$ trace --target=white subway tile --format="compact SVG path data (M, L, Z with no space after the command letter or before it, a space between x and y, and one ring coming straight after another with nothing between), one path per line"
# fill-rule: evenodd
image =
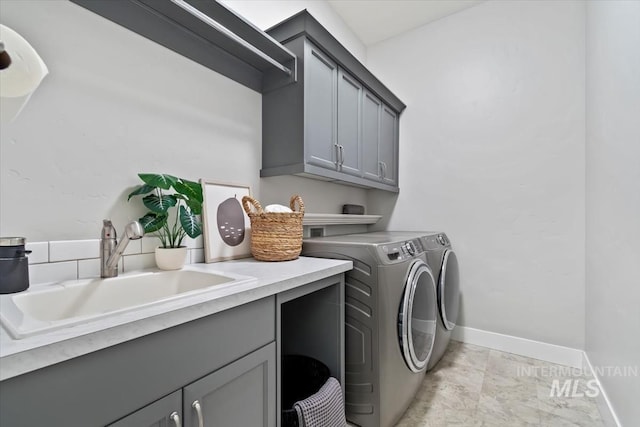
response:
M123 257L123 263L124 271L127 272L152 268L156 267L155 254L139 254L137 255L128 255Z
M204 249L189 249L190 257L190 262L191 264L200 263L204 263Z
M27 249L33 251L28 256L29 264L34 264L45 263L49 262L49 242L27 242L25 246L26 251Z
M62 262L30 265L29 267L30 285L52 282L77 279L78 271L78 265L77 261L69 261L67 262Z
M197 249L202 248L204 247L203 240L203 236L201 235L194 239L187 236L184 241L183 244L189 248L192 249Z
M141 253L154 253L157 247L161 246L160 240L156 237L148 236L141 239ZM187 236L183 241L183 246L192 249L196 249L203 248L204 246L202 235L194 239Z
M101 269L100 258L91 259L81 260L78 261L78 278L81 279L100 277Z
M49 242L49 256L50 262L84 259L95 258L99 258L100 243L100 239L92 239L90 240L77 240L55 241Z
M142 251L142 243L143 239L139 239L135 240L130 240L123 254L126 255L140 254Z
M159 246L160 246L160 241L157 237L149 236L147 237L143 237L141 240L141 253L155 253L155 248Z

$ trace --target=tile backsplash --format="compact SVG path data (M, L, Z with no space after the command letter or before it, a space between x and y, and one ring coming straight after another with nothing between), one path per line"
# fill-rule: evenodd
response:
M29 255L29 271L30 285L36 285L49 282L68 280L91 278L100 276L100 239L89 239L87 240L67 240L43 242L27 242L26 249L33 251ZM158 239L154 237L146 237L139 240L130 241L118 266L121 273L155 267L155 259L154 252L158 244ZM204 262L204 253L202 236L195 239L185 238L185 244L188 248L187 263L191 264Z

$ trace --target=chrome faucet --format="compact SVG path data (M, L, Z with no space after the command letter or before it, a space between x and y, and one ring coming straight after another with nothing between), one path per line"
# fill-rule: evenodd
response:
M127 224L124 230L124 237L117 244L116 235L116 231L112 224L111 220L105 219L103 222L103 226L101 234L101 278L117 277L118 273L118 262L130 240L136 240L142 238L144 234L144 228L137 220Z

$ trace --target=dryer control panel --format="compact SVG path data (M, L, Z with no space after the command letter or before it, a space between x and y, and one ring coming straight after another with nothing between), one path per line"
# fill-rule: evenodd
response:
M413 239L411 240L393 243L378 246L379 255L381 260L386 263L402 262L407 260L416 256L424 251L423 246L419 239Z
M441 249L445 247L450 247L451 243L445 233L431 234L433 235L424 236L422 240L424 245L424 250L437 250Z

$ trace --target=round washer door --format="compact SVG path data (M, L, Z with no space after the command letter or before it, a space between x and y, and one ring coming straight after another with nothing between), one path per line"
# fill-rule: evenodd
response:
M411 265L407 279L398 317L399 321L398 325L401 350L408 367L414 372L419 372L425 369L431 355L435 338L437 315L437 299L435 281L431 271L427 264L419 259Z
M438 304L443 324L447 330L451 330L455 327L459 310L460 293L459 284L459 270L457 257L452 250L446 250L444 254L438 285Z

